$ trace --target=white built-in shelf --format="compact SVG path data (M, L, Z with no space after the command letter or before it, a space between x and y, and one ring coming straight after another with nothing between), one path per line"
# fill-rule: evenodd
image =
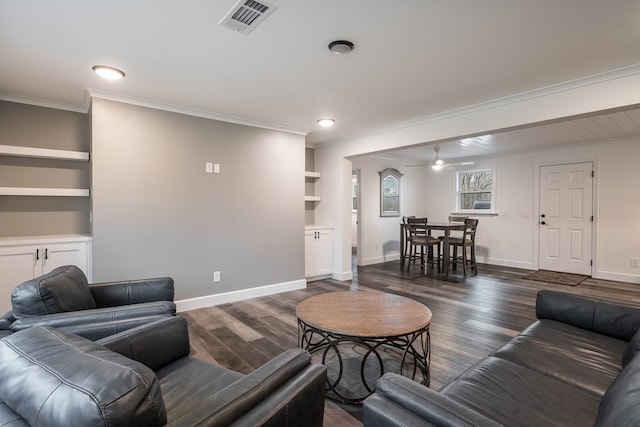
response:
M17 187L0 187L0 196L53 196L76 197L89 197L89 189L77 189L55 188L39 188Z
M89 161L89 153L87 152L64 150L50 149L5 145L0 145L0 155L23 157L29 157L51 159L71 160L82 161Z
M310 195L306 195L305 197L305 201L316 202L317 202L321 201L321 196Z
M321 173L319 172L309 171L305 171L305 177L308 178L321 178Z

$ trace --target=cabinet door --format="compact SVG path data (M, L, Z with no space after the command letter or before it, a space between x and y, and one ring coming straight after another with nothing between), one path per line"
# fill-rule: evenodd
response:
M316 275L316 231L305 231L305 277L310 277Z
M332 270L332 230L319 230L319 239L316 239L316 275L324 275L331 274Z
M10 298L13 288L25 281L29 280L42 274L42 264L43 252L41 246L8 246L6 247L0 247L0 312L3 313L11 309L11 302Z
M77 243L55 243L44 245L44 253L42 274L45 274L58 267L66 265L75 265L83 271L88 277L87 270L87 245L84 241Z

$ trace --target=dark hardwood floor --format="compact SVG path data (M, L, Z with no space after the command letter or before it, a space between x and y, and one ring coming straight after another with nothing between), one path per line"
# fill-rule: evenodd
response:
M630 303L640 304L640 285L589 279L577 286L560 285L522 279L530 271L497 266L479 265L479 275L466 278L456 271L447 279L432 273L425 277L417 267L408 272L400 269L398 261L380 264L358 268L352 281L342 282L329 279L309 283L306 289L179 313L189 321L192 355L244 373L250 372L284 350L297 345L296 305L310 296L340 290L378 290L408 297L427 305L433 313L431 329L431 387L437 389L453 379L471 365L505 343L535 320L535 296L539 289L551 289ZM362 426L361 406L343 405L327 400L324 426Z

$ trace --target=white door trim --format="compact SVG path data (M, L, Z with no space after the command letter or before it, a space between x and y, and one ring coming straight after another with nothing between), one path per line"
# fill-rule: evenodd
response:
M361 193L362 195L361 186L361 168L352 169L352 176L355 175L357 182L357 203L356 224L356 228L357 262L357 266L363 265L363 255L364 251L362 247L361 240L362 231L361 226L362 222L361 217L362 213L361 208Z
M540 206L540 171L542 167L579 163L583 163L592 162L594 171L592 201L592 210L594 217L592 224L592 232L591 251L593 262L591 269L591 276L598 279L598 238L599 206L598 199L599 177L599 164L597 158L583 158L564 161L554 161L536 162L534 166L534 180L533 203L535 213L532 219L533 245L534 245L533 252L534 259L533 264L536 270L540 267L539 251L540 247L539 236Z

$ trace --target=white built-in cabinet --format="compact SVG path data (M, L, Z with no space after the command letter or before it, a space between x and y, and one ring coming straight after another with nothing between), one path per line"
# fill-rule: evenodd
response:
M305 226L305 277L312 279L330 275L332 272L332 250L333 230L331 227L319 226Z
M11 309L10 295L14 287L23 282L49 272L57 267L65 265L76 265L84 272L90 283L92 279L92 268L91 264L92 240L90 236L39 236L35 237L9 238L0 238L0 312L5 312Z

